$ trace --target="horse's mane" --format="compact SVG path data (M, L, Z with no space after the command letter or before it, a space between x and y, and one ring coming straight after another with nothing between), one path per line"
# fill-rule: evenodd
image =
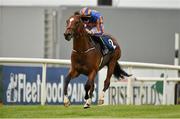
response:
M83 26L82 29L85 30L83 23L83 22L80 15L78 11L74 12L74 15L72 15L78 18L81 25ZM79 33L81 33L80 31ZM86 33L86 32L85 31L85 33Z

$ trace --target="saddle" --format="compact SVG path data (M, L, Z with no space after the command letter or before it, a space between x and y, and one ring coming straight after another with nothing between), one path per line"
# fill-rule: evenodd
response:
M103 55L106 55L113 52L116 47L116 44L115 46L110 36L106 35L101 35L103 36L91 36L91 37L94 42L99 44L101 48L101 51Z

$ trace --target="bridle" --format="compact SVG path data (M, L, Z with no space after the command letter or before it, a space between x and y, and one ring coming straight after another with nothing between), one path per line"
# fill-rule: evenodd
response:
M83 31L82 28L79 27L78 29L78 27L81 22L82 24L82 20L80 19L77 23L76 22L74 27L71 27L71 23L69 23L66 29L69 30L71 30L71 37L75 37L75 34L76 32L79 33L79 35L82 35L80 33ZM71 50L74 52L80 54L85 54L93 50L95 50L95 46L93 44L93 47L91 47L86 50L82 51L78 51L74 49ZM78 31L75 32L76 29ZM90 39L92 40L91 37ZM71 19L70 18L70 20L71 20Z

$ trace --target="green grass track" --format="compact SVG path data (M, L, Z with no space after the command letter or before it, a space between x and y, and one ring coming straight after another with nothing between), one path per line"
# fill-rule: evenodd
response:
M160 106L161 105L156 106L150 105L141 105L137 106L133 105L126 106L128 105L119 105L111 106L113 105L105 106L99 106L93 105L91 108L87 109L83 109L83 105L72 105L69 107L65 107L61 105L57 105L33 106L25 105L21 106L17 106L13 105L14 106L0 106L0 118L105 118L154 118L180 118L180 105Z

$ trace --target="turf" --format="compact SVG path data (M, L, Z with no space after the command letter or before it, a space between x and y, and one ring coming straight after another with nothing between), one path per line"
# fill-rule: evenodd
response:
M128 105L119 105L111 106L113 105L105 106L99 106L93 105L91 108L87 109L83 109L83 105L72 105L69 107L65 107L61 105L56 105L36 106L30 106L26 105L22 106L17 106L13 105L15 106L1 106L0 109L0 118L105 118L132 118L180 118L180 105L161 106L145 105L138 106L132 105L126 106Z

